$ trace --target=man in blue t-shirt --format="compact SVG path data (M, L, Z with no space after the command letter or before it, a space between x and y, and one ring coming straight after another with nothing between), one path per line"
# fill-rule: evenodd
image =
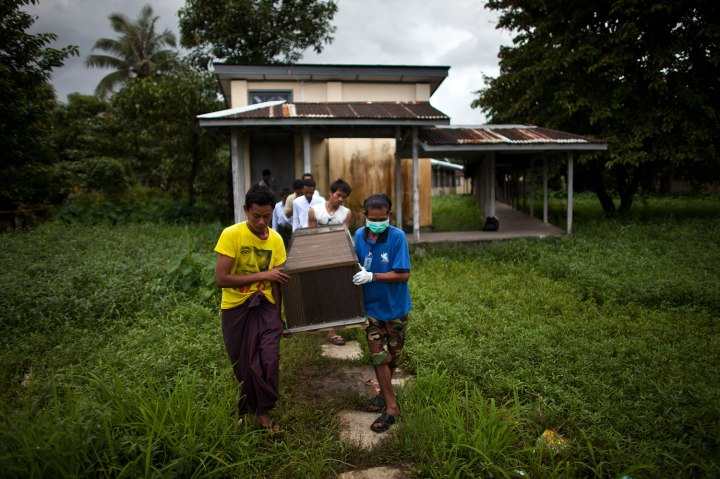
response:
M385 194L372 194L365 199L364 206L366 225L357 230L354 237L355 248L361 269L353 278L353 284L363 285L365 309L368 319L366 334L372 362L381 391L368 406L368 411L385 411L371 424L371 429L376 432L386 432L395 421L399 411L391 381L398 364L399 358L404 345L408 314L412 306L408 286L410 271L410 258L406 236L402 230L389 225L392 202Z

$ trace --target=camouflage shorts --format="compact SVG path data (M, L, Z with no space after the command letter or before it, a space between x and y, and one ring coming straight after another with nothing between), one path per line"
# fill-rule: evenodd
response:
M373 365L388 364L394 370L398 365L400 355L404 346L406 329L408 317L385 321L381 321L368 316L368 324L365 329L368 345L371 355L371 361Z

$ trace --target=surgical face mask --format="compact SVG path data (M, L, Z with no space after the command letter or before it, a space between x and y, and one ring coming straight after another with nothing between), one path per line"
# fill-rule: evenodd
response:
M366 227L375 234L380 234L384 232L388 227L390 223L389 219L382 221L374 221L366 220Z

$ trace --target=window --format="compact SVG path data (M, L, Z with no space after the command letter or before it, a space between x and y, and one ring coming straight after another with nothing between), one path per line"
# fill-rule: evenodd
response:
M272 101L286 100L284 101L288 102L292 102L292 90L251 90L249 93L249 104L254 104Z

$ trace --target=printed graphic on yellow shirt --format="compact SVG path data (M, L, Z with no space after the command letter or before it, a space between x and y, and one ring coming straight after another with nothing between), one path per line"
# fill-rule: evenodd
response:
M240 248L240 255L237 259L237 265L235 273L245 275L268 270L272 259L272 251L258 248L254 246L244 246ZM247 293L258 290L269 289L269 284L263 285L259 281L251 284L240 286L233 289L241 293Z

